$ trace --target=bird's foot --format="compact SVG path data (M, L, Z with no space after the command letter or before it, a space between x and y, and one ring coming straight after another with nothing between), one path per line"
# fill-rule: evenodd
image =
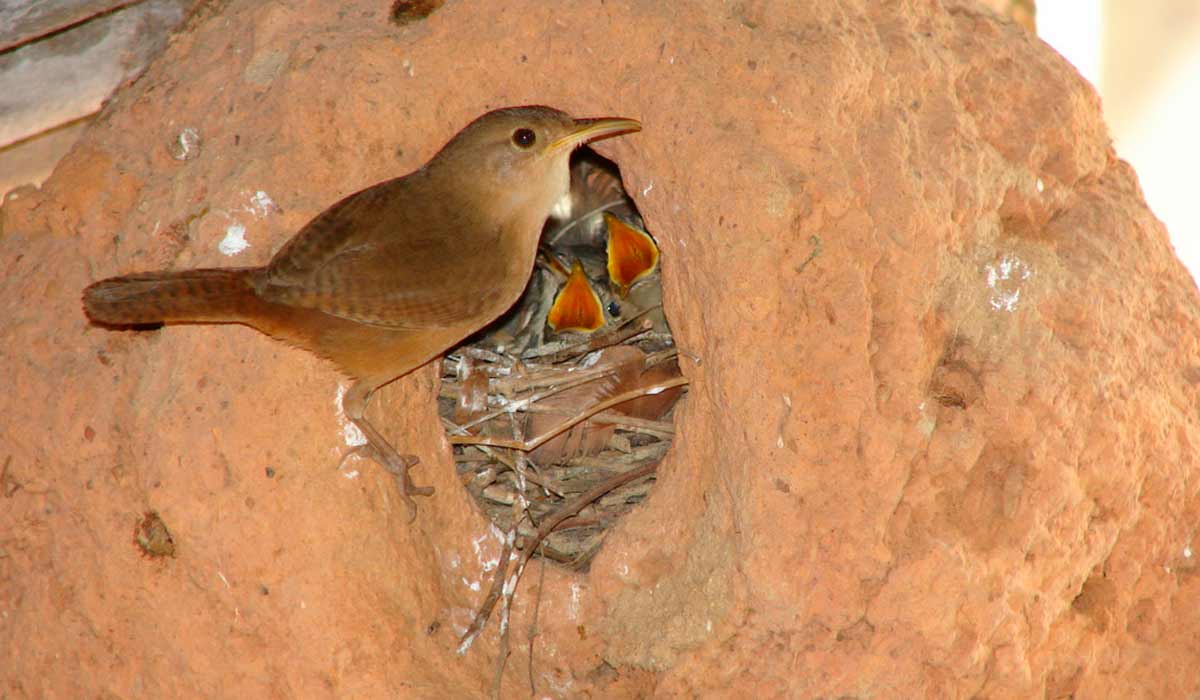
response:
M410 513L409 523L416 519L417 509L413 496L431 496L434 492L433 487L418 487L412 482L409 470L421 461L414 455L401 455L386 443L382 447L370 442L350 448L343 456L339 463L339 470L351 456L370 457L396 477L400 489L400 493Z

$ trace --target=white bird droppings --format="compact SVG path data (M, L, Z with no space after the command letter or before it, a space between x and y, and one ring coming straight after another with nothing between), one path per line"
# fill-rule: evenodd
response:
M571 595L567 613L571 620L578 620L580 615L581 609L582 587L577 583L572 583L570 587Z
M1021 295L1021 283L1033 276L1033 272L1026 263L1012 255L1004 255L997 264L990 264L985 267L987 285L992 291L989 301L991 308L998 311L1014 312L1017 308Z
M343 417L342 429L344 442L349 447L358 447L367 443L367 439L360 429L354 424Z
M360 429L345 416L342 402L347 389L345 385L339 384L336 391L335 398L335 407L336 415L342 430L344 443L349 447L357 447L367 443L367 439Z
M245 240L246 230L244 226L236 222L229 225L226 230L226 235L218 245L218 250L223 254L227 256L233 256L242 252L251 245Z
M251 196L249 205L244 209L258 218L263 218L272 213L279 211L279 207L274 202L268 194L260 190Z

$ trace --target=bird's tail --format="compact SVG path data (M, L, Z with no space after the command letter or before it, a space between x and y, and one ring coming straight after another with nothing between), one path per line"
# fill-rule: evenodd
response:
M141 273L104 279L89 286L83 291L83 305L88 318L95 323L112 326L128 326L186 322L233 322L244 321L247 313L257 300L251 281L251 274L260 268L225 268Z

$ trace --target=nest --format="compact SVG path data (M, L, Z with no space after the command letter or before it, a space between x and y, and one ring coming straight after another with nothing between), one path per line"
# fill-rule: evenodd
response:
M687 381L679 373L675 346L662 310L658 250L622 184L617 167L587 148L573 155L570 212L547 223L538 263L526 292L509 313L444 357L439 412L452 441L459 478L485 513L527 558L533 554L584 571L602 544L606 531L647 496L654 484L654 469L669 449L674 433L672 413Z

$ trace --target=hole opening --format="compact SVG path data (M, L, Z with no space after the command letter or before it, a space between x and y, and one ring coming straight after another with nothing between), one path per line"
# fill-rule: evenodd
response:
M522 297L504 316L444 356L438 410L453 446L458 476L479 507L503 533L516 529L515 545L519 549L536 543L539 526L563 519L537 546L536 555L577 570L586 570L611 527L645 500L656 483L654 470L669 450L674 437L674 410L685 392L672 335L662 306L660 250L624 186L618 165L584 146L571 155L571 200L546 222L534 271Z

